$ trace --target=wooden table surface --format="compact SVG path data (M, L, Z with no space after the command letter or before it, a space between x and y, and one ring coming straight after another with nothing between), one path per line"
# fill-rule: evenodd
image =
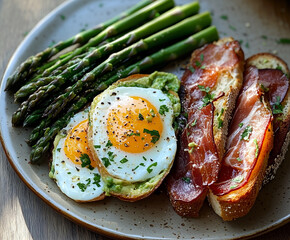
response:
M91 239L108 239L90 231L68 220L48 206L33 193L24 184L13 170L8 161L1 146L0 148L0 239L80 239L84 240ZM0 27L1 31L0 38L0 77L2 77L9 60L18 45L29 31L34 27L36 23L57 6L65 0L0 0ZM288 224L254 239L290 239L290 222ZM274 12L280 14L282 13L276 10L276 1L270 1ZM285 17L290 11L289 4L286 4L288 8L284 11ZM287 2L287 0L282 0L279 2Z

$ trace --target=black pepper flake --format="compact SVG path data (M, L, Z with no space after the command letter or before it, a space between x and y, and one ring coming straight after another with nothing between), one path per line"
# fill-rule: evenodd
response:
M120 100L120 97L116 97L117 100Z
M101 105L104 105L104 102L101 102Z
M114 96L118 94L116 92L112 92L111 96Z
M129 145L125 143L124 144L125 147L129 147Z
M75 167L77 171L80 171L79 168Z
M81 137L76 137L76 141L77 139L79 142L80 138Z

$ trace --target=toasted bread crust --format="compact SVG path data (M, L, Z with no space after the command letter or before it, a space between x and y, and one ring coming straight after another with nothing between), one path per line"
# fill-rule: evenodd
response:
M218 150L220 161L221 161L224 154L228 131L228 126L231 119L231 116L234 109L236 100L243 83L244 59L244 54L241 48L236 52L239 59L239 61L233 68L231 73L227 75L227 77L224 81L221 77L213 90L213 94L217 95L221 92L225 92L225 95L214 102L215 109L214 118L214 139ZM219 40L214 44L221 45L229 42L236 41L232 37L227 37L229 38L224 38ZM224 113L221 119L223 121L223 125L220 129L218 126L218 115L224 108ZM227 80L227 83L223 82Z
M215 108L214 113L214 125L213 127L214 141L216 145L219 157L219 161L221 161L223 156L227 137L228 125L231 118L231 114L235 106L236 99L242 86L243 82L244 58L244 54L241 48L236 48L235 52L238 58L238 62L230 69L221 70L218 77L217 82L213 88L211 89L211 93L218 97L222 91L224 95L213 102ZM198 217L200 210L206 197L208 191L207 187L202 192L199 197L189 202L181 201L170 198L172 205L175 210L180 216L191 217ZM222 45L231 42L236 41L232 38L224 38L212 44L218 45ZM196 57L196 52L193 52L189 65L193 62ZM222 126L220 128L219 119L223 122ZM219 114L223 112L222 116Z
M259 156L256 164L254 170L253 170L247 183L242 187L227 194L220 196L214 195L210 189L208 197L210 204L216 213L221 216L224 221L230 221L234 219L239 218L246 215L250 210L254 204L262 184L264 178L265 172L267 165L267 161L271 149L273 144L273 128L271 123L268 129L266 132L265 139L262 146L260 150L261 154Z
M248 58L246 62L246 66L254 66L260 69L275 69L280 68L288 77L290 72L286 62L280 58L270 53L260 53L252 56L253 57ZM289 128L280 154L274 158L273 164L267 167L265 177L263 184L266 184L274 178L277 171L282 162L285 157L286 152L287 152L290 141L290 130ZM290 121L290 87L287 92L286 96L281 104L284 106L283 110L283 114L279 116L283 123L287 124L286 123Z
M115 191L111 188L108 194L115 197L119 198L121 200L125 201L134 202L142 199L145 198L151 194L160 186L162 182L169 172L173 164L173 160L172 162L167 170L159 174L158 182L156 185L152 186L150 185L145 191L141 193L137 191L133 190L129 193L124 194L121 190L121 192ZM100 159L98 157L95 151L91 151L91 153L94 159L97 163L98 168L101 175L104 181L107 177L111 177L107 170L104 166ZM150 75L146 74L135 74L125 78L121 79L116 82L110 86L110 88L114 88L118 86L121 82L132 82L140 78L145 77ZM90 149L94 149L93 138L93 133L92 126L89 126L88 133L88 142ZM102 95L103 94L101 94L96 97L98 102L99 100L97 99L101 99ZM122 180L124 183L130 185L131 183L124 180Z

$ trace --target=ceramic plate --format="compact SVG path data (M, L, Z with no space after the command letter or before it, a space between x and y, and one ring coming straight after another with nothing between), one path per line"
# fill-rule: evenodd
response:
M89 28L113 16L117 13L126 9L137 1L127 0L93 1L87 0L85 1L69 1L59 7L40 22L25 39L16 51L8 66L2 82L1 90L0 109L2 143L8 158L15 170L28 187L47 203L70 219L90 229L108 236L121 238L168 239L184 238L211 239L232 239L246 237L267 231L289 221L290 215L289 201L290 197L290 176L287 172L290 168L289 153L287 156L275 179L261 190L254 207L246 217L232 222L223 222L210 208L206 202L202 209L200 218L194 219L181 218L173 210L166 195L160 191L143 200L133 203L122 202L114 198L108 198L99 202L87 204L77 204L61 193L54 182L48 176L48 168L46 164L39 166L29 164L29 158L30 148L26 145L25 140L29 135L30 129L12 128L11 123L11 116L18 106L13 103L12 96L3 91L7 78L21 62L31 55L40 51L52 43L68 38L83 29ZM277 51L278 55L290 63L290 56L289 47L276 44L276 37L260 37L264 35L285 37L288 33L283 31L283 27L277 27L283 19L271 19L271 15L267 7L250 0L244 1L212 1L202 0L201 5L201 11L210 10L213 16L213 23L218 27L221 37L231 35L237 39L242 40L246 56L263 51ZM180 61L167 66L166 70L173 72L179 76L183 73L179 68ZM178 4L187 2L176 0ZM264 9L262 14L257 10ZM187 59L183 59L182 63L186 63ZM259 12L259 17L255 13Z

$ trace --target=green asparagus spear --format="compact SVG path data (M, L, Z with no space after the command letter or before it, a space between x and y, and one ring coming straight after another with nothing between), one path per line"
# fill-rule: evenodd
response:
M171 46L161 50L145 58L137 63L126 69L120 72L118 76L114 76L94 89L92 92L85 97L82 98L76 103L72 106L70 111L52 125L51 127L47 128L45 133L43 137L39 139L37 143L33 147L30 158L32 163L39 163L43 158L43 157L50 148L53 139L60 130L67 125L68 122L71 117L87 104L88 100L97 93L107 87L112 83L116 81L118 77L120 77L124 77L134 73L138 73L149 69L157 64L171 61L183 56L191 53L195 49L207 43L214 41L218 39L218 34L216 28L212 26L195 34L186 39Z
M67 79L83 69L85 67L90 65L99 59L107 56L143 38L148 36L176 23L181 20L197 13L199 9L199 5L197 1L183 6L178 6L168 11L155 19L132 31L117 39L116 40L101 47L98 47L90 53L85 57L73 64L64 71L61 75L63 78ZM29 84L24 86L17 91L14 96L15 100L17 101L26 97L30 95L37 89L42 86L47 85L53 78L47 78L45 82L41 77L37 82L33 82ZM200 17L203 18L203 22L209 22L206 20L210 19L209 15L201 14Z
M11 90L17 85L21 83L28 74L28 72L35 68L50 58L62 50L68 47L77 43L81 44L85 43L90 39L98 34L105 29L111 25L143 8L151 3L155 0L143 0L131 8L117 16L103 23L98 25L94 28L80 33L72 37L65 41L57 43L53 46L46 49L42 52L30 57L22 63L8 79L5 90Z
M170 41L175 41L196 32L209 25L211 21L210 14L207 12L202 14L203 18L198 15L186 19L178 23L155 34L128 47L119 52L112 54L108 59L97 66L97 67L87 74L80 80L75 83L71 88L71 90L58 97L53 105L45 112L45 116L53 115L54 118L59 112L62 109L57 107L61 106L64 107L69 101L89 83L93 81L102 74L112 70L115 65L142 52L162 46ZM23 102L18 110L13 114L12 119L13 126L14 125L21 123L28 112L34 110L37 103L42 102L54 92L54 90L59 88L65 84L65 79L58 75L50 84L39 88L36 92L29 97L27 101Z
M174 6L173 0L159 0L134 13L131 15L111 25L96 36L90 39L88 43L79 48L75 49L72 54L69 55L52 66L44 71L43 76L47 76L54 70L60 66L64 64L74 57L88 50L88 48L99 45L103 41L108 38L119 34L123 32L133 28L145 22L149 19L154 17L156 13L164 12Z
M78 56L80 57L75 59L74 59L62 66L57 69L51 74L52 76L40 78L39 77L37 81L31 81L20 88L14 95L14 100L17 102L22 102L30 95L34 92L40 87L48 84L54 80L55 78L55 76L59 75L63 72L68 68L77 63L81 60L81 58L85 56L87 54L83 54ZM94 66L93 62L90 66ZM86 72L82 71L80 72L84 72L85 73Z
M179 38L185 37L200 30L205 27L209 26L211 22L210 14L207 12L186 19L170 27L132 45L128 47L117 53L112 54L108 59L99 65L71 87L71 90L59 96L45 111L44 116L54 118L79 92L89 84L94 81L103 73L111 70L114 65L141 52L161 46L165 44L170 41L173 41Z

